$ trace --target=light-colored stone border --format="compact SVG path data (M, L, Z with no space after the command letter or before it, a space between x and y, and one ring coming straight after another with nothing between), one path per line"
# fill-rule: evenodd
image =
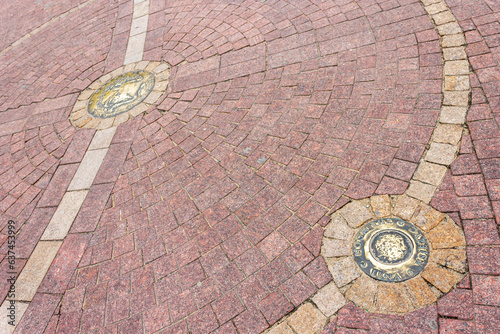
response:
M444 0L421 0L429 16L433 22L440 37L443 61L443 80L442 89L443 99L438 122L434 130L428 147L411 180L410 185L406 191L407 195L429 204L433 196L443 181L448 168L458 155L460 142L464 129L471 91L470 78L470 68L465 49L465 37L457 20L447 5Z
M405 195L382 195L351 202L332 215L332 221L327 225L324 235L321 254L325 259L333 279L332 283L348 299L361 308L373 313L396 314L403 314L431 304L461 281L465 275L466 267L465 238L463 232L448 215L439 212L423 202ZM354 261L353 248L355 234L367 223L377 219L388 217L400 218L413 224L419 228L429 243L430 255L428 262L422 273L404 282L390 283L373 279L362 271ZM320 292L312 299L324 314L330 317L329 310L321 307L321 303L326 297L324 292Z
M70 121L75 127L82 128L87 128L106 129L111 127L115 127L144 112L152 105L156 103L166 90L169 82L171 66L164 62L160 62L140 61L140 62L128 64L117 69L103 76L95 81L86 89L81 93L76 102L70 115ZM88 113L87 107L91 96L105 83L109 80L125 73L140 70L149 71L155 75L155 85L149 95L139 104L130 110L113 117L105 118L97 118Z
M336 318L336 313L350 301L367 312L386 314L404 314L426 306L435 302L454 287L465 277L467 269L464 233L448 215L439 212L423 202L405 195L381 195L351 202L333 214L331 221L326 227L322 244L321 253L327 264L333 280L297 309L268 330L267 334L291 334L295 333L308 334L319 333L326 323ZM424 270L419 275L404 282L392 283L375 280L366 274L359 268L354 259L352 247L356 233L367 223L377 219L387 217L401 218L417 226L426 238L430 249L430 257Z

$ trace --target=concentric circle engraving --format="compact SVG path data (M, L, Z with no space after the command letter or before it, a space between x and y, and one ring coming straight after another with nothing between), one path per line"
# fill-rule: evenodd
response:
M133 71L121 75L115 78L110 79L99 88L91 97L88 104L88 111L92 116L100 118L107 118L115 116L130 110L142 102L151 92L155 84L155 78L154 74L146 71Z
M353 252L354 258L359 267L367 274L375 279L388 282L399 282L407 280L419 274L425 267L429 258L429 247L426 238L418 228L412 224L399 218L383 218L372 221L361 228L355 236L355 241L353 245Z

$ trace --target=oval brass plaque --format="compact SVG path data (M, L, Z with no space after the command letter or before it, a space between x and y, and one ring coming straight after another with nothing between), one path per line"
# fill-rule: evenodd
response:
M367 274L375 279L388 282L399 282L407 280L419 274L425 267L429 258L429 247L426 238L418 228L410 223L398 218L385 218L375 220L363 226L356 235L353 247L353 252L354 258L359 267Z
M105 118L112 117L130 110L142 102L150 93L154 86L155 82L154 74L146 71L135 71L123 74L109 80L100 87L91 97L88 104L88 112L93 116L99 118Z

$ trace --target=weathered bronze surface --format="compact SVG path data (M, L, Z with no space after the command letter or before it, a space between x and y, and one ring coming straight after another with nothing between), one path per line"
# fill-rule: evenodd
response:
M399 282L407 280L419 274L425 267L429 258L429 247L426 238L417 227L410 223L398 218L385 218L378 219L364 225L356 234L353 249L354 258L359 267L367 274L375 279L388 282Z
M105 118L112 117L130 110L142 102L149 94L153 88L155 83L155 78L152 73L145 71L135 71L123 74L115 78L110 79L99 88L91 97L88 104L88 112L93 116L99 118Z

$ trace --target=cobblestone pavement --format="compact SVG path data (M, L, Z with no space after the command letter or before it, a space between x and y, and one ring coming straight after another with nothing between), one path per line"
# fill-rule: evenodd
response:
M0 230L0 296L2 303L1 333L262 333L497 333L500 326L500 70L500 0L203 0L113 0L12 2L0 0ZM428 236L434 251L451 248L455 257L440 258L435 251L431 269L413 281L428 292L426 301L389 283L371 297L373 309L359 307L362 293L352 295L356 273L348 282L347 263L328 261L343 243L333 242L331 249L323 239L341 233L329 223L340 217L356 228L370 217L377 218L383 205L409 219L420 220L423 208L439 217ZM80 96L95 80L123 66L147 67L150 61L169 74L167 91L151 99L137 116L83 127L70 121L70 113L86 99ZM4 313L9 302L9 219L16 223L16 329L6 323ZM356 222L362 215L370 199L372 208L363 221ZM392 307L379 307L384 298Z

